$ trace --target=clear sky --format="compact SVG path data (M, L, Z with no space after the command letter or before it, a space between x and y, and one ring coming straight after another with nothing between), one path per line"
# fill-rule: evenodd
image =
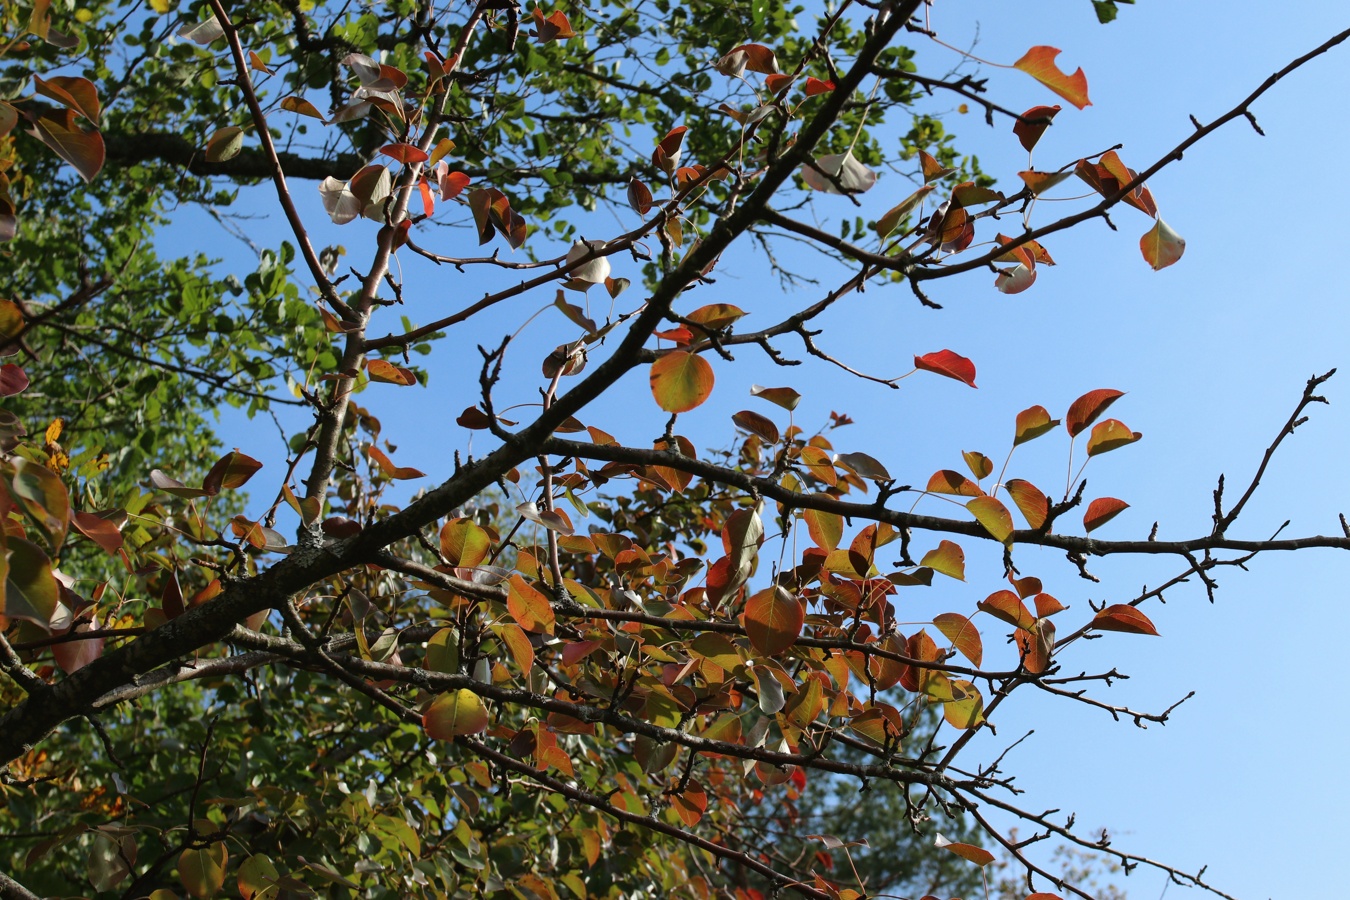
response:
M979 390L925 374L905 381L900 391L863 383L821 364L779 371L743 350L735 367L715 362L719 385L711 401L680 422L701 447L726 444L736 409L778 412L748 397L750 383L792 384L806 395L796 419L810 430L837 409L858 421L833 435L838 449L870 451L903 481L921 483L937 468L961 468L961 450L979 450L1001 461L1017 410L1040 403L1059 416L1075 396L1099 386L1129 391L1111 412L1145 434L1143 441L1092 462L1088 496L1120 496L1132 507L1100 532L1108 538L1143 538L1156 520L1162 539L1207 534L1216 477L1244 485L1312 374L1343 366L1324 392L1331 400L1284 447L1234 534L1260 539L1291 519L1287 534L1337 533L1336 513L1350 509L1341 461L1350 439L1350 343L1344 306L1348 187L1338 172L1350 139L1350 47L1341 47L1282 82L1254 107L1266 138L1239 121L1213 135L1150 183L1164 218L1189 241L1181 263L1156 274L1141 260L1136 243L1151 222L1127 207L1113 214L1119 234L1094 221L1044 242L1057 261L1028 292L1010 297L995 292L988 272L938 282L930 292L946 309L923 310L906 288L876 287L849 300L828 322L822 345L865 372L901 375L911 355L949 347L976 361ZM1350 781L1341 762L1350 740L1333 695L1350 622L1345 596L1350 556L1312 551L1254 560L1247 574L1226 569L1214 606L1199 587L1182 587L1147 609L1163 637L1110 636L1070 649L1065 668L1125 671L1132 679L1094 693L1105 700L1155 712L1195 690L1166 727L1137 728L1082 705L1028 695L1000 710L997 736L985 735L965 760L973 768L1033 727L1037 732L1007 757L1028 808L1076 810L1082 828L1109 827L1121 847L1192 871L1207 864L1210 883L1243 898L1335 896L1333 867L1349 837ZM1087 0L1044 0L1036 4L939 1L931 15L941 38L993 62L1012 63L1033 44L1060 46L1062 66L1086 69L1093 107L1063 111L1036 151L1038 167L1053 168L1121 142L1125 162L1141 170L1191 132L1188 114L1206 122L1230 108L1271 73L1349 24L1343 4L1141 0L1110 26L1098 26ZM498 339L551 299L549 291L507 309L486 329L452 335L430 359L430 390L375 385L357 400L382 418L398 464L443 474L448 449L466 446L453 418L475 399L478 356L473 343ZM1082 582L1061 555L1021 553L1018 564L1083 617L1088 600L1122 602L1181 567L1110 560L1092 565L1104 584ZM752 311L747 328L816 299L811 289L785 296L756 262L721 267L717 285L697 290L696 302L734 302ZM663 421L640 373L584 419L638 444L660 434ZM1011 192L1026 159L1004 120L990 130L975 112L948 120L960 141ZM967 610L1000 584L997 559L975 554L965 586L900 597L901 621L923 621L939 611ZM484 286L404 258L411 317L422 322L459 307ZM528 331L511 351L520 371L503 389L530 400L543 354L564 338L556 313ZM295 187L318 243L343 242L360 268L374 224L328 228L312 183ZM1047 487L1063 481L1063 434L1027 445L1009 472ZM966 66L988 80L992 99L1016 110L1057 99L1021 72ZM224 421L223 439L269 462L279 460L275 428L265 419ZM914 188L888 172L864 199L862 214L874 219ZM1161 896L1164 876L1144 869L1121 883L1135 899ZM961 61L951 50L919 44L921 70L940 75ZM853 213L845 198L821 198L813 213L824 221ZM260 243L276 245L282 223L277 217L259 230ZM597 218L595 237L618 231L612 218ZM463 233L446 232L447 243L468 249ZM956 101L935 97L934 109L951 109ZM1060 212L1043 203L1040 224Z

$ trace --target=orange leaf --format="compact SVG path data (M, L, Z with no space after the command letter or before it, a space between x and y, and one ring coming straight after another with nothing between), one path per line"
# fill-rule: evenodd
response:
M279 105L284 110L314 118L326 123L325 117L308 101L302 98L293 96L284 98Z
M930 493L974 497L983 496L984 492L973 482L958 472L950 470L941 470L933 475L929 480L925 490Z
M410 467L396 467L388 456L372 444L368 449L368 454L377 464L384 475L394 480L406 480L424 477L425 473Z
M982 659L982 643L978 630L969 618L956 613L943 613L934 618L933 623L952 643L953 647L964 655L976 667L980 666Z
M1035 628L1035 619L1020 598L1013 591L1002 590L992 594L977 604L978 609L1016 627L1029 630Z
M1019 176L1033 195L1038 195L1052 188L1075 174L1069 171L1049 173L1031 170L1019 172Z
M123 546L123 540L120 530L114 522L97 515L85 512L74 512L72 516L72 525L83 535L96 543L109 554L116 554Z
M1050 125L1052 120L1061 109L1059 105L1049 106L1042 105L1033 107L1024 112L1021 117L1014 125L1013 130L1024 149L1030 152Z
M972 361L948 349L914 357L914 364L917 369L929 371L955 379L975 388L976 369Z
M1185 251L1186 241L1159 217L1153 227L1140 239L1140 248L1145 259L1155 271L1170 266L1180 259Z
M813 77L808 76L805 85L804 91L806 96L810 97L825 93L833 92L836 88L834 81L823 80Z
M1004 486L1032 529L1040 529L1049 513L1049 502L1047 497L1031 483L1021 479L1010 479Z
M1084 515L1084 525L1086 530L1090 532L1101 526L1129 507L1128 503L1115 498L1105 497L1093 500L1089 505Z
M756 593L747 603L744 614L744 627L753 647L762 655L769 656L780 654L795 644L804 624L805 612L804 604L781 586L775 586Z
M962 858L984 867L994 860L994 855L984 848L969 844L953 842L938 833L935 842L935 846L949 851Z
M366 365L367 373L372 381L406 386L416 383L416 376L408 369L397 366L385 360L376 358L367 360Z
M507 604L509 613L518 625L526 631L553 634L555 616L547 597L526 582L522 576L515 574L509 579Z
M1118 398L1123 396L1124 392L1112 389L1097 389L1080 396L1070 407L1064 421L1070 436L1075 437L1085 429Z
M471 180L466 174L459 172L447 171L439 175L439 187L441 191L441 201L448 201L459 195L469 184Z
M1095 629L1159 636L1153 624L1144 614L1134 607L1127 604L1118 604L1107 607L1096 614L1090 624Z
M802 511L811 538L817 546L827 551L836 549L842 536L844 524L842 516L838 514L811 509Z
M1046 618L1067 608L1055 598L1047 593L1038 593L1033 599L1036 610L1036 614L1038 618Z
M773 421L758 413L748 410L744 410L734 413L732 417L734 423L741 428L759 437L769 444L776 444L781 437L779 429Z
M1071 76L1061 71L1055 61L1061 51L1056 48L1042 45L1033 47L1020 59L1013 66L1030 75L1079 109L1089 106L1087 78L1080 67Z
M569 39L577 36L566 15L560 10L555 11L545 16L541 8L536 6L532 13L536 24L535 36L539 43L547 43L561 39Z
M1108 419L1094 426L1087 444L1087 453L1089 457L1110 451L1137 441L1143 436L1140 432L1132 432L1122 421L1115 419Z
M971 472L978 479L986 478L992 473L993 463L988 457L981 453L973 451L963 451L962 456Z
M428 154L417 147L404 143L396 143L382 147L379 152L403 164L419 163L426 162L429 158Z
M659 406L667 412L680 413L694 409L707 400L714 388L714 375L711 365L699 355L683 351L673 351L664 355L652 365L649 378L652 393Z

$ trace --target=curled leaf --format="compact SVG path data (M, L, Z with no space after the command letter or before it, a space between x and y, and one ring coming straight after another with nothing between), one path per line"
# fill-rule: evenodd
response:
M950 350L942 350L914 357L914 364L917 369L929 371L960 381L973 388L977 387L975 384L976 370L972 361Z

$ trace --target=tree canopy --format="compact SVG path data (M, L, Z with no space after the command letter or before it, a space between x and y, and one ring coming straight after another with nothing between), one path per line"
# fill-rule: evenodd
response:
M1019 806L1011 770L966 750L1017 691L1085 705L1135 723L1166 722L1173 709L1132 710L1101 697L1118 674L1105 641L1061 664L1062 654L1108 632L1148 640L1153 605L1188 582L1213 595L1216 573L1272 550L1350 549L1350 534L1245 537L1237 526L1273 455L1317 403L1328 374L1311 379L1246 484L1214 490L1212 528L1182 540L1111 534L1126 500L1087 492L1085 467L1143 437L1123 422L1123 392L1085 384L1067 409L1008 409L1007 446L917 474L893 448L853 446L846 409L814 428L793 417L819 366L918 392L944 378L975 388L977 364L951 348L897 344L903 375L868 375L818 337L846 304L864 324L878 285L934 310L933 284L1033 297L1060 232L1097 219L1138 233L1139 264L1159 270L1182 261L1186 241L1163 220L1148 180L1220 127L1245 120L1268 87L1350 36L1334 35L1151 161L1087 146L1064 160L1037 155L1040 137L1090 104L1088 75L1061 69L1056 47L1034 46L1005 66L1043 86L1045 103L1020 111L1003 104L969 52L951 48L948 71L920 71L912 46L940 41L920 0L846 0L816 8L764 2L607 0L590 5L267 2L34 3L7 4L0 40L0 341L0 492L4 569L0 615L0 895L451 897L865 897L891 892L977 894L997 850L1011 858L1020 897L1091 896L1078 850L1216 891L1203 876L1134 854L1062 815ZM463 435L431 473L403 465L380 411L415 395ZM1175 574L1087 609L1058 600L1104 556L1175 559ZM952 103L1026 149L1025 170L987 173L948 128ZM224 405L275 418L288 452L264 467L264 448L221 449L211 423ZM765 381L712 439L699 411L731 367L752 367ZM185 208L210 215L256 250L251 272L224 265L214 239L172 227ZM1069 475L1062 492L1019 465L1018 447L1059 441ZM929 621L909 622L900 604L945 579L963 599ZM776 276L784 291L728 289L727 273L753 264ZM258 246L248 217L265 204L288 231L274 246ZM1068 867L1049 868L1026 847L1046 838L1070 848ZM1109 24L1120 0L1094 1L1083 10ZM1000 831L990 813L1019 818L1027 840ZM1043 201L1085 189L1068 214ZM526 333L557 347L528 358ZM246 516L245 486L266 510Z

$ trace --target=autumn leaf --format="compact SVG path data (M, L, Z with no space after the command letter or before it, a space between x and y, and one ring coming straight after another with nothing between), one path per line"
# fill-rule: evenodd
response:
M672 351L665 354L652 365L649 378L652 393L659 407L667 412L678 413L687 412L699 406L707 400L714 388L714 375L711 365L698 354L682 351Z
M1151 621L1135 607L1127 604L1119 604L1105 607L1095 615L1090 624L1093 629L1158 636L1158 632Z
M1017 415L1015 422L1015 433L1012 445L1016 446L1034 439L1052 430L1060 422L1051 418L1045 407L1037 405L1024 410Z
M391 459L382 451L372 444L367 450L368 454L385 476L393 480L406 480L425 477L425 473L415 468L395 466Z
M802 630L805 614L805 605L782 586L775 586L756 593L747 601L744 614L745 629L752 646L763 656L773 656L783 652L795 643Z
M929 551L920 561L920 565L929 568L960 581L964 581L965 558L963 549L955 543L947 540L942 540L937 548Z
M917 369L929 371L960 381L973 388L977 387L975 383L976 371L974 363L950 350L942 350L914 357L914 364Z
M1014 524L1009 512L1001 502L991 497L983 496L970 501L966 504L967 508L990 535L1000 542L1007 542L1014 531Z
M943 613L934 618L933 623L952 643L953 647L964 655L974 666L979 667L982 661L982 643L978 630L968 617L955 613Z
M383 359L376 358L367 360L366 365L367 372L372 382L380 382L404 386L415 384L417 380L415 376L409 369L397 366Z
M1013 66L1030 75L1080 110L1089 105L1087 79L1080 67L1070 76L1061 71L1055 61L1061 52L1058 48L1046 46L1034 46L1020 59Z
M979 866L984 867L994 860L993 854L981 847L965 843L952 842L939 833L935 840L935 846L948 851Z
M480 697L467 687L444 692L435 698L423 714L423 727L429 737L438 740L451 740L456 737L476 734L486 730L488 723L488 712Z
M1050 127L1051 121L1061 109L1059 105L1049 106L1042 105L1033 107L1025 111L1015 123L1013 129L1021 144L1028 152L1032 150L1046 130Z
M284 110L316 119L326 124L327 120L310 102L300 97L291 96L282 99L280 107Z
M1187 242L1160 218L1158 218L1153 227L1140 239L1140 249L1146 261L1156 272L1177 262L1183 255Z
M1121 512L1123 512L1130 505L1116 498L1104 497L1095 499L1090 503L1084 515L1083 520L1086 531L1090 532L1105 524Z
M1088 392L1076 399L1070 407L1063 421L1071 437L1075 437L1095 421L1115 400L1124 395L1124 392L1112 389L1099 389Z
M1110 451L1140 440L1142 436L1141 432L1132 432L1122 421L1115 419L1107 419L1093 427L1087 446L1087 453L1089 457Z

